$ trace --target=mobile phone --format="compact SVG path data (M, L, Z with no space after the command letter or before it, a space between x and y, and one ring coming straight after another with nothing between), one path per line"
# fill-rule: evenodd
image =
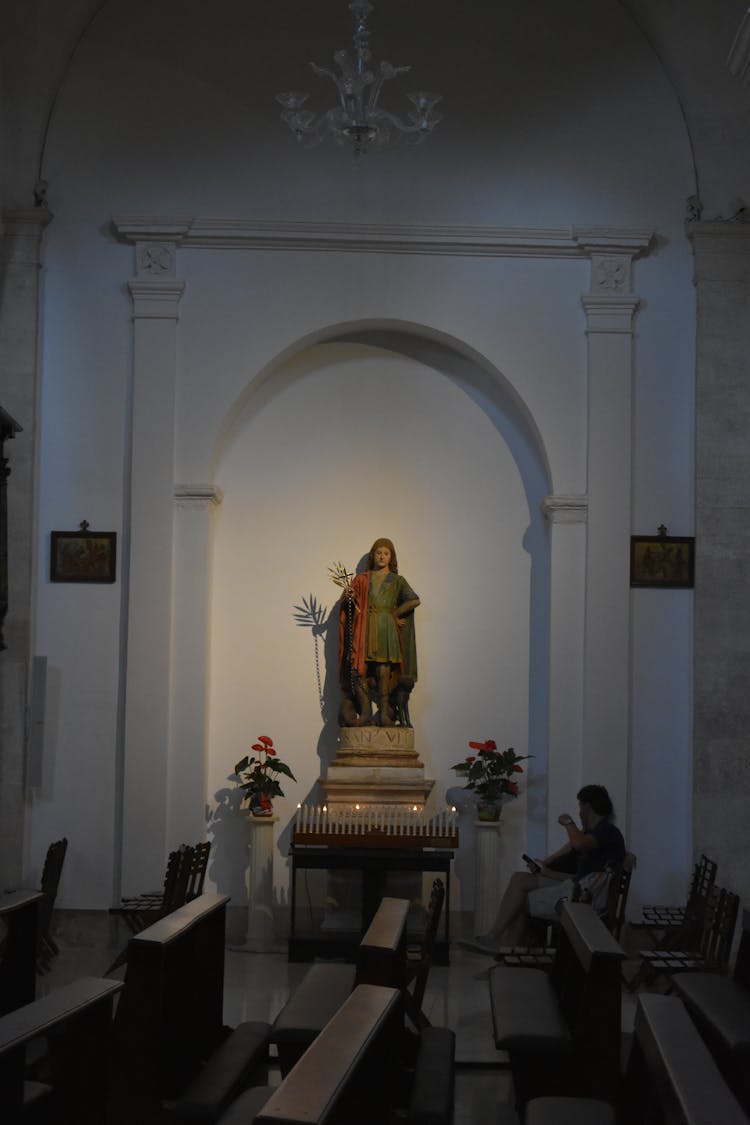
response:
M532 873L538 873L541 869L540 865L528 855L524 853L522 856L523 861L532 868Z

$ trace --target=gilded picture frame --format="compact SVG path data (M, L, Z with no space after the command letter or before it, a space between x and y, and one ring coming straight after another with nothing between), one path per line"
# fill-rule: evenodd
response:
M661 535L654 536L631 536L630 559L630 587L639 587L687 589L694 587L695 555L695 537L684 537Z
M99 532L81 529L74 531L52 531L50 546L50 581L66 583L114 583L116 579L116 532Z

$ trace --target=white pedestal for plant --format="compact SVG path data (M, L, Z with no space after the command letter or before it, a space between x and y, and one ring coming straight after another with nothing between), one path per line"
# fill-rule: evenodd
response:
M273 858L274 826L278 821L278 816L256 817L251 815L249 819L250 827L247 936L244 948L252 952L269 952L281 949L281 944L274 939L273 916Z
M501 858L501 821L481 821L477 819L474 823L475 835L475 879L474 934L484 934L489 931L495 919L504 888Z

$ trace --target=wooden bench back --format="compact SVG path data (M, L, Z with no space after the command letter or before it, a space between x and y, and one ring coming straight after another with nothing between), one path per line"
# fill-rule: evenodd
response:
M119 1121L147 1121L151 1106L180 1092L205 1058L222 1040L225 936L225 913L228 896L205 893L132 937L129 942L125 988L118 1007L115 1029L116 1043L116 1063L114 1111Z
M84 978L0 1017L0 1112L4 1121L17 1122L23 1119L24 1084L26 1067L25 1050L30 1042L50 1037L47 1070L55 1100L55 1121L79 1121L83 1125L103 1123L105 1119L114 998L123 988L122 982L95 978Z
M0 955L0 1016L32 1001L35 995L37 937L39 930L40 911L43 900L43 892L20 890L0 896L0 918L7 930Z
M727 1085L680 998L656 994L640 994L636 1013L634 1042L628 1067L628 1080L625 1087L624 1121L629 1125L638 1125L655 1120L664 1120L674 1125L746 1125L747 1117Z
M552 981L558 993L561 1009L572 1036L576 1053L587 1061L583 1078L588 1083L590 1096L611 1098L619 1092L620 1075L621 1005L621 968L625 954L590 904L565 903L562 912L558 947L551 973Z
M402 987L405 982L406 938L406 923L409 907L409 900L387 897L383 897L370 925L362 938L357 951L355 984L369 984L397 988Z
M392 1099L391 1081L395 1081L393 1058L393 1046L398 1037L401 1014L399 990L373 985L358 985L285 1078L255 1119L255 1125L347 1125L372 1125L388 1120L388 1106Z
M750 990L750 910L744 909L742 919L742 931L735 961L733 973L734 979L744 987Z

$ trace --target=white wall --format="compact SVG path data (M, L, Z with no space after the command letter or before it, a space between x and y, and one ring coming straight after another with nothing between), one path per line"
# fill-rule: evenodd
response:
M333 604L325 568L339 556L353 564L377 534L395 538L404 571L424 598L418 620L422 676L413 701L420 751L442 790L455 780L449 769L471 736L534 749L534 786L543 786L545 761L545 591L535 588L529 549L543 568L545 535L536 507L545 491L577 495L587 490L586 339L580 296L590 286L586 260L203 249L178 250L177 275L187 283L180 305L175 398L175 483L217 484L226 494L214 522L210 600L211 630L206 804L211 817L228 770L260 732L273 734L299 776L286 804L306 795L334 742L317 706L311 637L292 622L292 606L311 593ZM206 28L189 5L149 5L149 35L139 5L111 3L91 30L59 99L46 156L54 217L46 249L39 537L87 518L93 527L118 530L127 553L132 345L127 281L134 273L132 249L114 241L108 219L123 212L374 222L546 226L605 223L657 229L658 249L635 265L635 291L646 298L636 320L633 530L691 532L693 313L690 259L681 226L683 199L693 191L688 148L677 106L653 59L612 4L586 3L574 17L550 4L543 15L522 12L495 52L463 27L454 38L460 85L445 102L446 126L422 150L377 154L357 168L339 152L299 150L276 121L272 98L280 79L263 62L233 70L216 21ZM32 872L49 840L65 832L72 844L60 901L70 906L105 906L117 880L127 609L148 616L150 605L129 606L126 572L115 588L49 586L44 550L38 560L37 651L49 657L51 686L43 787L32 798L27 863ZM647 859L638 880L656 890L688 870L689 841L665 836L647 797L652 777L669 781L675 822L689 824L690 595L634 594L630 841ZM537 36L532 63L513 51L525 28ZM178 744L170 758L172 800L182 797ZM241 895L237 867L219 865L212 874ZM399 478L394 497L379 487L381 461ZM534 800L530 840L546 816L543 794ZM281 15L268 4L255 12L262 30ZM386 331L410 334L415 346L387 346ZM515 847L527 831L522 803L508 813L519 822ZM445 543L451 547L451 569L436 564ZM299 48L322 62L317 39ZM333 342L356 330L360 343Z

